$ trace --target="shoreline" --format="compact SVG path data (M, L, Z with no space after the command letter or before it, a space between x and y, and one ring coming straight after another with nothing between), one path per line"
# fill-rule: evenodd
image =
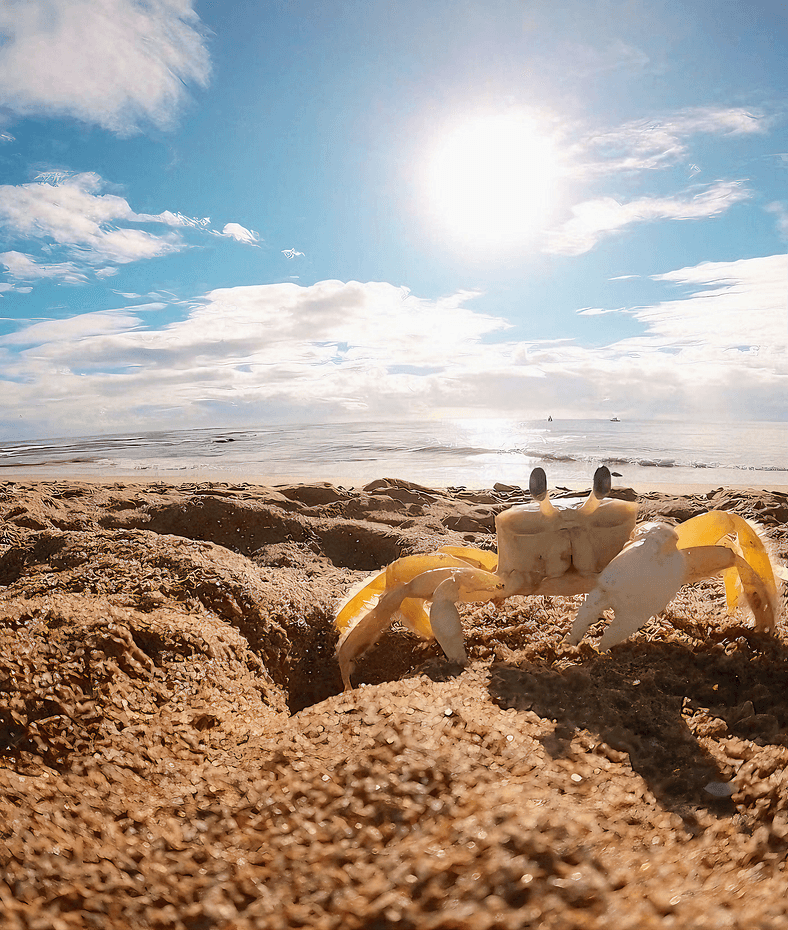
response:
M174 475L141 475L137 472L120 472L108 475L66 473L61 469L48 469L44 466L30 466L22 469L0 468L0 485L7 482L41 483L58 481L99 486L120 483L144 487L156 484L170 485L174 488L196 484L245 484L272 488L297 485L312 486L331 485L348 491L361 492L370 482L353 477L332 474L320 479L294 472L286 475L243 474L219 475L214 472L191 474L187 477ZM639 495L654 493L685 497L703 495L721 489L757 493L788 493L788 483L769 485L755 483L705 482L692 483L688 482L613 481L613 489L630 489ZM492 485L472 484L448 484L426 483L396 476L382 474L378 477L402 480L438 491L445 491L450 488L463 487L476 491L489 490ZM577 490L580 494L589 489L591 483L563 482L559 478L556 483L550 483L551 491L557 488ZM500 482L508 487L519 487L526 491L529 484L525 481L519 484Z

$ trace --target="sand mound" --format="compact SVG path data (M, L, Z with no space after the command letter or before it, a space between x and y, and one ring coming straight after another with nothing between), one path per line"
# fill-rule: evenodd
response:
M375 928L786 927L788 827L788 649L784 631L756 635L745 618L728 618L717 581L685 589L662 616L609 655L562 646L577 598L524 598L463 609L472 664L461 672L445 663L438 647L393 628L358 665L356 692L341 694L331 609L351 583L398 556L456 543L492 548L494 514L526 497L519 488L437 490L384 478L357 492L325 484L276 487L19 481L0 484L0 915L4 928ZM712 507L733 510L766 526L784 559L788 542L788 494L719 490L701 495L643 494L642 518L680 521Z

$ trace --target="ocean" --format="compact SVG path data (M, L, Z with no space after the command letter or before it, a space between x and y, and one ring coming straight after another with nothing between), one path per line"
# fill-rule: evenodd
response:
M654 484L736 485L762 488L788 485L788 423L744 423L706 424L672 421L555 420L550 422L503 419L438 419L415 423L346 423L121 433L109 435L0 443L0 476L116 478L128 476L169 481L326 481L347 486L358 486L381 477L399 478L435 486L491 487L496 483L526 486L531 469L538 465L546 470L550 486L587 487L597 465L606 463L615 474L615 485Z

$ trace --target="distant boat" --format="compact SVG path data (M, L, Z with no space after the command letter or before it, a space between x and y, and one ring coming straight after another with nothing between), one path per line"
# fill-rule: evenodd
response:
M547 419L548 422L552 422L552 418L553 419L551 415L549 415Z
M612 422L620 422L619 418L618 417L614 417L609 420Z

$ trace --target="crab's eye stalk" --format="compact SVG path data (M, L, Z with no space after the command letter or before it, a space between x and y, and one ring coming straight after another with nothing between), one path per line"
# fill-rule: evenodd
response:
M529 488L532 498L537 501L541 501L547 496L547 484L546 473L540 466L532 470L529 481Z
M593 482L593 491L595 496L600 499L605 498L610 492L612 485L611 473L607 467L603 465L598 468L595 472Z

